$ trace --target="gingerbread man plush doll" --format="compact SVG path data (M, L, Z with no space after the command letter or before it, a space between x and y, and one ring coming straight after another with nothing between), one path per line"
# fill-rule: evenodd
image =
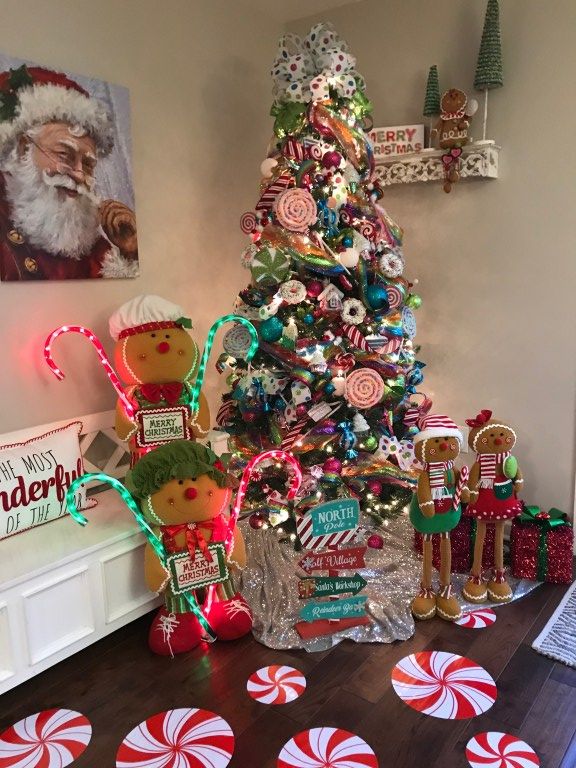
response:
M491 410L483 410L474 418L465 421L471 428L468 440L470 448L476 452L476 460L470 472L469 484L470 502L465 513L478 521L471 575L463 588L463 597L470 602L483 602L488 599L500 604L512 599L512 591L506 580L503 561L504 522L515 517L522 512L522 503L517 496L522 487L523 479L518 463L510 453L516 442L516 433L510 426L492 418ZM495 557L493 578L487 583L482 578L482 557L487 523L495 523Z
M419 477L417 492L413 497L410 508L410 519L415 529L423 535L423 573L420 591L411 604L412 614L422 620L433 618L436 614L447 621L454 621L461 617L461 609L457 599L452 593L451 580L451 545L449 533L458 523L461 517L459 472L454 467L454 461L459 454L463 437L456 424L445 415L425 415L418 423L420 431L414 438L416 458L425 466ZM432 534L441 534L441 555L440 588L437 594L432 589Z
M469 142L468 130L471 118L477 110L478 105L475 99L469 100L465 92L452 87L441 96L441 114L432 132L438 137L438 146L448 151L442 156L445 178L444 191L450 192L452 184L458 181L460 177L460 157L462 153L462 147Z
M150 628L149 648L159 655L172 655L193 649L202 639L202 628L183 595L188 585L194 590L200 574L203 588L211 583L218 585L210 605L205 604L202 610L216 637L222 640L233 640L248 633L252 626L252 617L248 605L234 587L231 571L244 567L247 558L241 531L235 526L228 555L225 547L228 530L229 514L234 478L226 473L216 455L201 443L187 441L176 441L159 447L144 455L126 477L126 486L137 501L147 522L161 541L165 557L163 562L149 543L145 550L145 579L150 590L163 593L166 605L159 610Z
M156 295L141 295L122 305L111 317L109 323L110 333L116 343L114 354L115 365L119 375L126 387L125 392L135 407L135 414L128 416L122 402L118 400L116 416L116 432L121 439L128 441L134 463L151 448L178 439L195 439L206 435L210 426L210 416L206 399L200 393L198 413L192 414L190 408L192 380L197 370L199 359L198 347L186 329L193 325L185 316L183 308Z

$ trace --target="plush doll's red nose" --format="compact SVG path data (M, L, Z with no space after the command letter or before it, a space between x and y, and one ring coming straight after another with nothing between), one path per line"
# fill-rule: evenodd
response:
M442 452L443 451L447 450L448 446L448 443L446 442L441 442L439 446L439 448Z
M188 487L185 491L184 495L186 499L191 500L195 499L196 498L198 493L196 488L194 487Z
M496 437L494 441L494 443L496 446L500 446L503 444L503 440L499 437Z
M161 341L156 347L157 352L161 353L162 354L167 353L170 349L170 344L165 341Z

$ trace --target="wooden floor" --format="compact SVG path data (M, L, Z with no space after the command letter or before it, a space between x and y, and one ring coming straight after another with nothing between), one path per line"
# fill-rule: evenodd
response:
M153 656L147 651L146 636L150 617L145 617L58 665L0 698L0 732L16 721L41 709L60 707L77 710L91 719L94 737L85 753L73 764L79 768L103 768L114 765L117 748L128 731L151 714L172 708L196 706L217 712L230 723L237 739L231 768L275 768L277 755L285 742L300 730L321 725L339 726L358 733L372 746L379 758L380 768L466 768L465 743L476 733L487 730L508 731L529 742L540 755L542 768L574 768L576 761L576 671L536 654L530 647L565 592L565 587L543 585L524 599L499 609L496 624L484 630L469 630L435 620L419 624L411 641L389 645L359 645L347 641L324 653L274 651L256 643L251 637L229 644L220 643L171 660ZM497 681L499 698L489 712L470 721L445 721L418 714L402 703L391 688L390 672L394 664L407 654L424 649L449 651L464 655L484 666ZM273 663L296 665L307 676L307 690L300 699L282 707L265 706L250 700L245 691L247 677L258 668Z

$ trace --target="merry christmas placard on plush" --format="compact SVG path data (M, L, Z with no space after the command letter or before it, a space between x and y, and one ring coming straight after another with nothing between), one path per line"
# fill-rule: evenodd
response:
M83 424L77 421L58 429L23 442L0 447L0 539L4 538L58 518L67 513L65 501L66 492L72 481L84 473L82 457L78 438ZM82 489L77 500L80 507L90 506Z

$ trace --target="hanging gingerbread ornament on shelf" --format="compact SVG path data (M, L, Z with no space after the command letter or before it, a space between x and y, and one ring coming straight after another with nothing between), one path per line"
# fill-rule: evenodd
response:
M445 180L443 188L445 192L450 193L453 184L459 180L462 149L470 140L468 133L471 119L479 107L476 100L468 98L464 92L452 87L441 96L441 113L433 132L438 138L438 147L447 150L442 156L442 162L444 170Z

